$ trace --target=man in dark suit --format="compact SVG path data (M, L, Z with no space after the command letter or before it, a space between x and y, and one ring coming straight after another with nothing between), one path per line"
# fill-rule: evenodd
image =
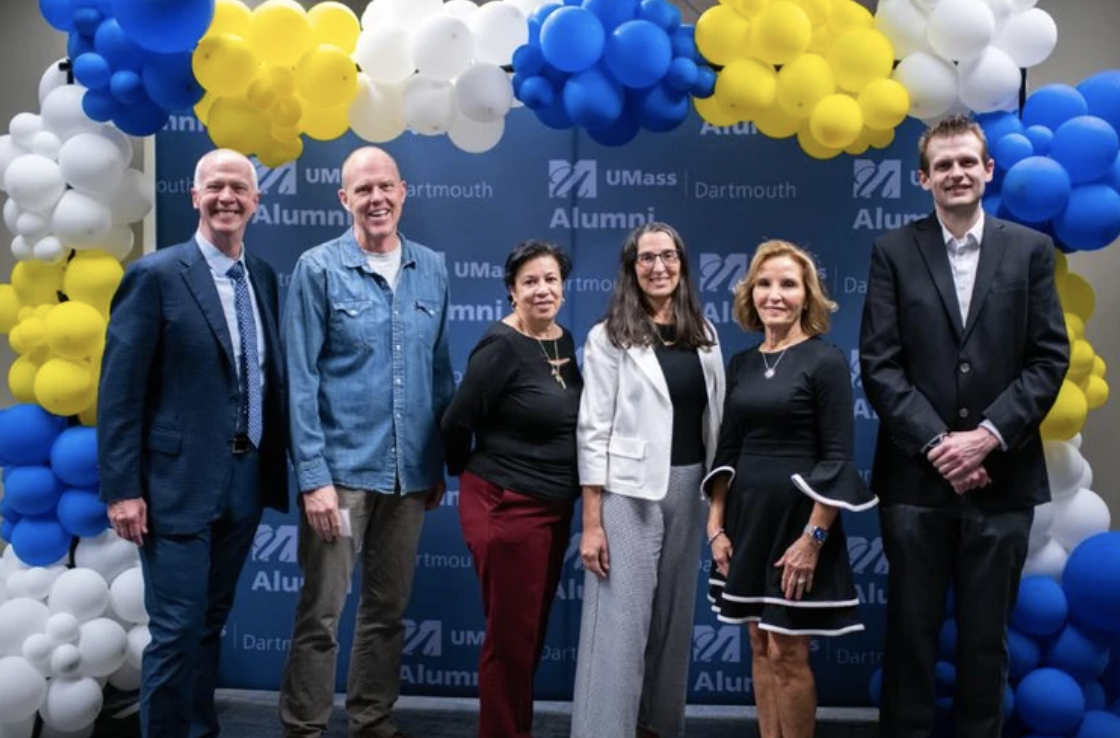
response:
M1069 346L1054 283L1054 247L1047 235L983 214L981 197L994 172L982 130L968 118L953 115L927 131L920 140L920 183L934 197L935 215L884 235L874 244L861 332L861 361L864 389L880 419L872 486L879 497L884 546L890 566L887 632L880 725L882 738L928 738L934 723L934 670L948 587L953 586L958 635L955 710L956 738L996 738L1000 735L1007 668L1006 629L1017 591L1035 506L1050 499L1039 425L1054 402L1067 367Z
M278 291L276 274L266 262L245 252L243 237L259 201L256 173L248 158L229 150L214 150L199 159L191 196L201 218L193 239L144 257L129 267L113 301L99 388L98 432L101 491L115 532L140 546L151 641L143 655L140 722L145 738L199 738L220 733L213 700L221 634L264 507L288 510L285 385L277 326Z

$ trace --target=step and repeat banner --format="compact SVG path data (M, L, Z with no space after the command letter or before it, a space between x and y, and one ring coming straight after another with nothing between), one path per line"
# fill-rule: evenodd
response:
M526 111L514 111L499 147L481 156L459 152L446 139L406 135L386 146L398 161L408 186L401 231L444 254L451 280L450 336L456 375L487 326L507 313L501 274L507 252L522 239L544 238L567 248L575 262L560 319L580 341L604 312L625 233L651 219L669 222L682 233L708 318L718 327L725 357L759 342L760 335L743 333L732 320L732 288L745 274L753 249L765 239L780 237L807 247L816 257L830 293L840 303L829 338L850 355L858 466L869 471L877 419L865 399L858 376L858 330L872 238L884 231L925 215L931 206L914 173L919 124L908 120L889 149L823 162L808 159L793 140L776 141L756 133L750 124L716 128L695 116L671 134L643 134L625 148L603 148L580 132L548 130ZM418 556L414 592L408 614L402 686L405 694L476 696L477 659L485 628L477 582L458 524L458 492L453 478L442 508L428 515ZM297 519L269 512L261 524L223 640L222 683L231 688L277 689L286 659L301 575L296 561ZM362 142L350 134L341 140L309 144L300 160L271 170L260 165L261 206L246 236L247 247L274 265L285 287L300 253L348 228L348 213L339 205L340 167L347 154ZM874 511L845 517L866 632L813 642L812 657L822 706L868 705L868 680L880 662L884 630L887 567ZM719 623L707 605L705 584L697 593L689 699L694 703L739 704L752 701L749 646L744 627ZM189 239L198 224L189 196L195 162L213 144L193 116L174 116L156 141L158 246L168 246ZM538 699L569 700L574 677L584 573L578 550L578 513L536 683ZM338 689L344 691L359 573L342 620ZM703 582L711 563L697 555Z

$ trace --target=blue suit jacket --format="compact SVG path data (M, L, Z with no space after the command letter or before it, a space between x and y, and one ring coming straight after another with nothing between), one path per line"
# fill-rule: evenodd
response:
M113 300L102 366L98 404L98 453L103 501L142 497L148 502L149 530L162 533L197 533L209 524L223 507L232 471L231 439L238 430L239 391L232 344L217 289L205 258L193 239L142 258L129 267ZM265 361L264 433L260 448L260 502L283 512L288 508L286 449L286 390L277 324L278 290L276 274L266 262L247 253L246 259L264 331Z

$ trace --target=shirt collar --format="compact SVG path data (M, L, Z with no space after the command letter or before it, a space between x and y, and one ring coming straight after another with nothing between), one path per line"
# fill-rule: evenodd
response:
M241 259L235 261L219 249L202 234L199 230L195 235L196 242L210 269L216 274L225 276L230 268L238 261L244 262L245 247L242 243Z
M342 236L342 261L345 266L370 271L366 252L361 249L354 234L354 230L351 226ZM415 266L415 251L411 243L404 235L398 231L398 235L400 243L401 261L401 268Z
M980 215L975 224L966 232L965 236L961 241L962 245L968 242L970 235L972 240L977 246L981 246L985 220L985 214L983 208L980 208ZM955 248L957 240L940 219L938 218L939 225L940 225L944 243L951 248Z

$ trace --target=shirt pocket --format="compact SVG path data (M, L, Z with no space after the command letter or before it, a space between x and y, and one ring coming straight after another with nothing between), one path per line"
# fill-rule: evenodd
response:
M374 300L366 300L333 300L331 304L330 327L330 337L332 345L339 347L368 353L373 351L372 337L375 306Z
M647 442L642 439L613 435L609 441L608 452L609 483L639 487L643 484Z
M413 301L410 311L412 319L412 327L423 342L427 345L433 344L440 325L440 302L431 298L417 297Z

